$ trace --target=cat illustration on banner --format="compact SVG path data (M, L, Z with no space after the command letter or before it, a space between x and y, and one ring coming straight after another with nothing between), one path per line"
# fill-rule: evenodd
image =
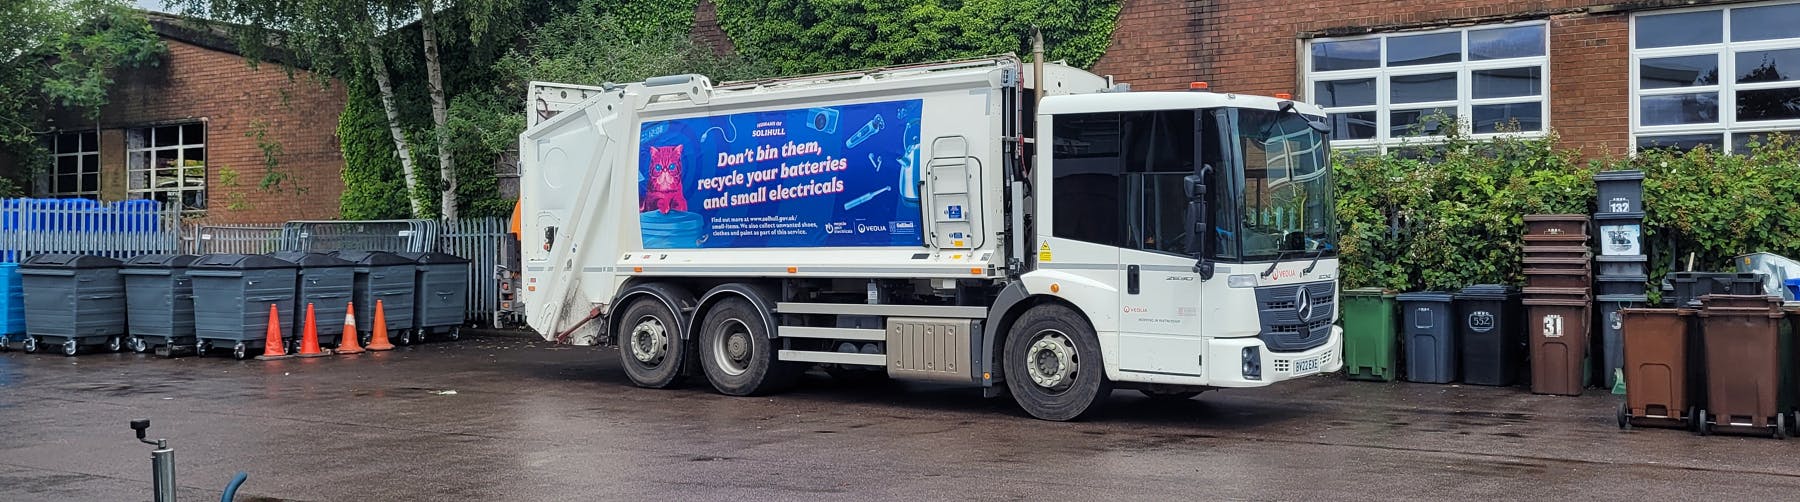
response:
M654 210L664 214L674 211L682 212L687 211L687 204L683 191L682 162L681 163L682 145L661 147L649 146L651 160L649 168L648 186L641 200L640 212L648 212Z

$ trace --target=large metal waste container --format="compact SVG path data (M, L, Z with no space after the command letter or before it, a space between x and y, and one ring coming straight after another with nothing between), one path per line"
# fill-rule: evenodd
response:
M1450 383L1456 380L1458 363L1456 333L1454 326L1453 295L1442 292L1417 292L1397 295L1402 314L1402 330L1407 359L1407 381L1427 383Z
M1716 427L1727 427L1771 434L1778 438L1786 436L1786 416L1779 406L1781 359L1779 337L1780 323L1784 315L1779 298L1766 296L1740 297L1710 295L1702 298L1703 307L1700 311L1706 375L1707 401L1697 417L1700 434L1708 434ZM1766 302L1763 307L1719 306L1727 303L1736 305L1758 298Z
M296 292L299 266L291 262L263 255L225 254L202 255L189 266L189 274L193 281L195 308L197 352L202 355L214 347L230 348L234 357L244 359L261 353L265 346L269 324L269 308L272 304L278 309L277 328L280 334L291 333L296 316L292 309Z
M287 332L289 337L297 340L301 338L304 327L306 309L309 304L313 307L319 343L326 346L336 346L341 340L345 316L353 299L356 263L323 253L299 252L276 252L267 255L299 265L297 288L291 311L297 316L292 330Z
M32 257L20 265L26 322L25 351L36 352L41 346L58 345L64 355L75 355L81 346L105 345L108 350L117 351L122 348L127 330L125 286L119 273L120 261L105 257L70 254L46 254Z
M1548 296L1542 297L1527 296L1522 302L1527 310L1527 328L1529 335L1532 383L1532 392L1540 394L1563 395L1580 395L1584 385L1584 362L1589 341L1588 322L1591 310L1590 301L1579 296Z
M192 283L186 268L199 257L191 255L167 254L140 255L126 261L120 271L125 281L128 311L129 338L127 344L133 351L142 353L157 345L169 346L188 345L194 343L194 308ZM172 350L167 352L171 357L176 352Z
M1343 316L1345 371L1348 378L1358 380L1391 381L1397 376L1394 361L1397 357L1398 337L1395 312L1395 295L1378 288L1360 288L1343 291Z
M0 351L7 350L11 342L22 339L25 332L24 313L24 301L20 276L17 263L0 263Z
M417 269L417 261L388 252L351 250L333 252L332 255L354 263L353 301L355 308L357 328L362 332L365 344L374 327L373 317L377 300L381 303L386 327L392 339L401 343L407 343L411 340L406 336L414 326L414 306Z
M445 253L428 252L424 253L399 253L400 256L412 259L418 264L415 303L415 335L418 341L423 341L428 334L446 334L453 340L460 338L460 326L466 321L470 268L470 260Z
M1696 408L1689 399L1690 371L1687 364L1688 356L1689 317L1696 311L1684 309L1627 308L1619 311L1622 321L1623 361L1626 386L1626 400L1619 409L1618 422L1621 428L1654 423L1663 425L1688 426Z
M1519 367L1523 364L1526 345L1523 333L1521 304L1518 289L1503 285L1492 284L1470 286L1463 289L1455 296L1458 313L1457 329L1462 349L1460 356L1464 383L1480 385L1505 386L1516 383Z

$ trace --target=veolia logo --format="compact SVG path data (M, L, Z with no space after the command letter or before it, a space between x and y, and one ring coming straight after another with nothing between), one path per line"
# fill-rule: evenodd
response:
M1495 317L1492 313L1485 311L1477 311L1469 314L1467 320L1467 324L1470 329L1479 333L1486 333L1494 329L1495 325Z

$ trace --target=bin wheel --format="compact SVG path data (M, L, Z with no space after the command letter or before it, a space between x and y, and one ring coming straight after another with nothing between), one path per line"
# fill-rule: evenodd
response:
M413 342L421 344L425 343L428 333L427 329L421 328L422 329L415 330L413 334L414 336Z
M1788 427L1786 414L1778 414L1776 417L1776 421L1773 435L1775 439L1784 440L1788 438Z
M400 334L397 340L398 345L407 346L414 343L414 330L403 330Z
M22 350L27 353L35 353L39 351L38 338L31 336L27 336L22 343Z
M136 353L144 353L148 352L150 345L145 339L138 337L131 337L129 341L130 349Z
M1708 420L1707 410L1701 408L1696 415L1696 432L1701 436L1709 436L1712 432L1712 427Z
M447 333L447 338L452 341L456 341L460 339L460 326L458 327L452 327L448 334Z
M372 335L365 333L358 335L359 341L362 345L366 347L371 343L372 339Z
M11 341L9 337L5 335L0 335L0 352L5 352L10 350L10 343Z
M209 341L202 340L198 340L195 345L196 357L206 357L212 346Z
M244 343L240 342L233 346L232 351L233 357L238 360L243 360L248 358L248 352L247 347Z
M1627 403L1620 403L1617 409L1617 421L1618 427L1622 430L1629 431L1631 428L1629 407Z
M108 338L107 343L107 350L111 352L121 352L126 346L125 342L120 336L113 336Z
M76 339L66 339L62 345L62 353L66 356L75 356L79 351L79 345Z

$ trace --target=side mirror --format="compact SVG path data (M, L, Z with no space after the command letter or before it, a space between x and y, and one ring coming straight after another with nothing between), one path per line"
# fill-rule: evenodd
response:
M1210 165L1204 165L1198 174L1186 176L1183 183L1184 191L1189 199L1186 210L1186 222L1189 229L1186 251L1198 257L1194 269L1203 281L1212 279L1214 273L1214 266L1209 257L1211 253L1210 245L1215 237L1213 233L1213 224L1210 220L1211 214L1208 205L1208 187L1206 180L1212 170Z
M1330 135L1331 131L1330 126L1321 121L1316 120L1312 120L1307 122L1310 128L1319 133L1325 135Z

